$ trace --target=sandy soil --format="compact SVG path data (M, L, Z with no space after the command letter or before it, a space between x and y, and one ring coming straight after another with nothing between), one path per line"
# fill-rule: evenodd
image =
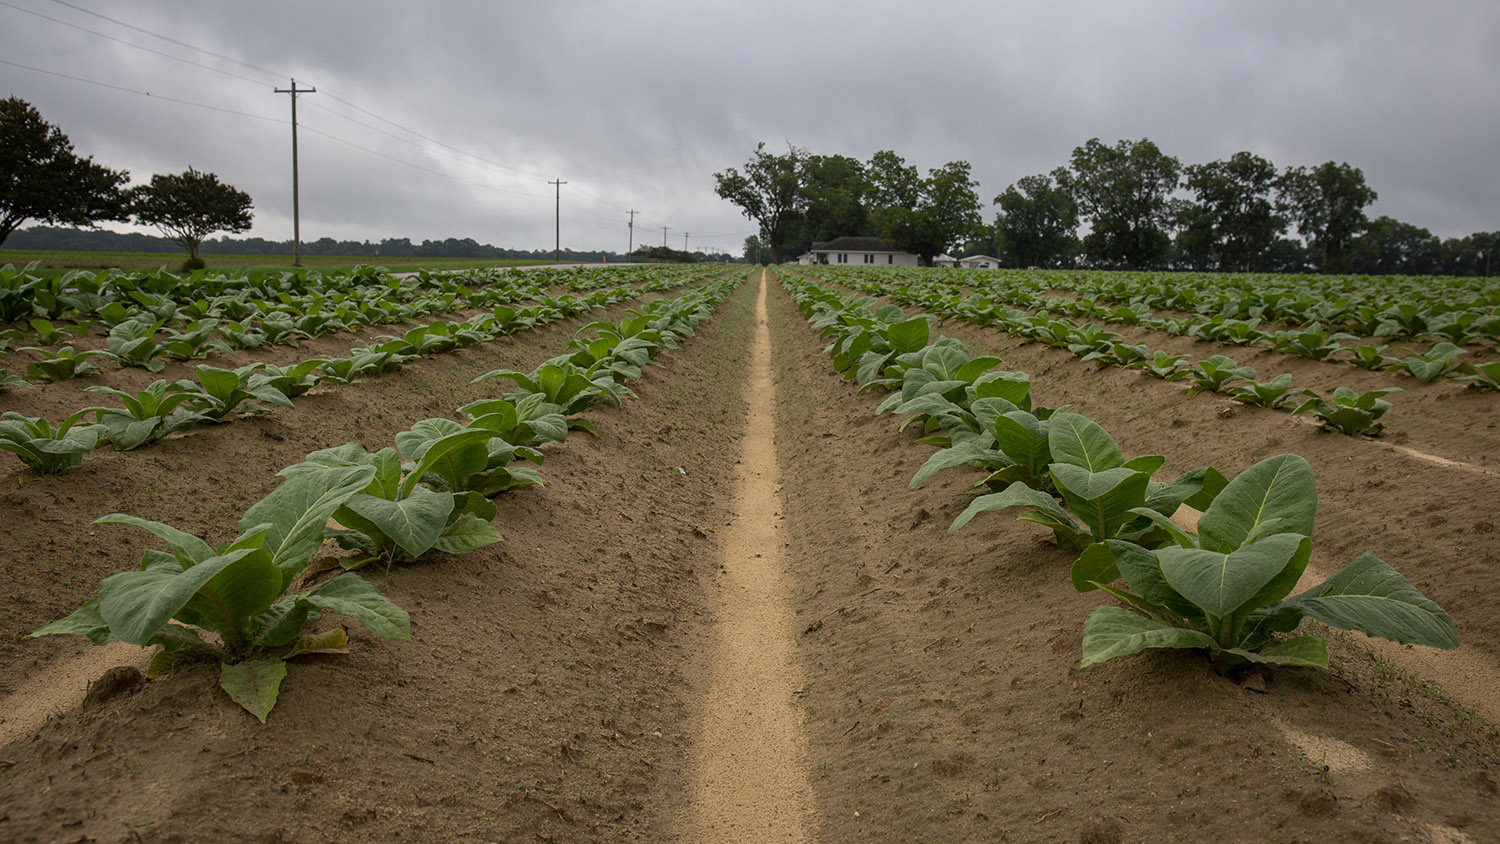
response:
M719 574L712 593L713 628L699 668L705 678L690 732L688 805L678 839L684 841L802 844L811 841L812 797L808 780L802 714L794 699L803 690L785 577L779 494L779 475L774 437L775 387L770 368L771 344L765 302L767 272L757 284L756 327L745 387L746 420L736 467L731 521L719 543Z

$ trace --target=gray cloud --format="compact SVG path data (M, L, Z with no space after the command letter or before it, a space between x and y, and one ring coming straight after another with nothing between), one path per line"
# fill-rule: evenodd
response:
M1500 228L1500 117L1490 101L1500 84L1500 7L1474 3L1351 2L1224 4L1165 2L992 3L949 0L850 3L612 2L503 3L275 2L178 5L76 0L76 5L319 87L301 101L304 238L463 237L522 248L546 248L553 239L553 178L563 178L563 244L578 248L624 249L626 209L638 209L636 241L683 243L736 250L753 225L713 194L712 172L744 163L759 140L860 157L891 148L924 170L957 158L971 161L985 203L1018 178L1064 164L1073 148L1089 139L1149 138L1185 163L1210 161L1247 148L1283 166L1337 160L1360 166L1381 197L1372 209L1450 236ZM0 64L0 91L27 99L67 132L80 150L139 178L198 166L251 193L257 203L255 234L276 239L290 235L289 133L284 79L199 54L46 0L6 0L20 7L251 78L254 82L211 73L0 6L0 45L7 60L154 94L148 98ZM346 101L501 166L476 162L347 107ZM270 118L261 120L163 101L163 95Z

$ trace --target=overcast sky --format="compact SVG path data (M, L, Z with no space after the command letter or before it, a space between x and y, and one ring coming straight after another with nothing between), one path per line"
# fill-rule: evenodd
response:
M1386 214L1447 237L1500 229L1500 3L1385 0L1276 2L1056 2L759 0L755 2L379 0L141 2L136 0L0 0L0 63L0 92L26 99L68 134L78 151L145 182L154 173L208 170L252 195L256 235L279 240L292 235L289 96L272 92L291 80L319 91L299 97L302 239L466 238L513 248L550 248L554 241L554 179L561 179L561 239L566 248L626 250L629 209L635 209L635 241L672 245L737 251L756 226L714 193L714 172L744 165L758 141L865 159L890 148L924 171L958 159L970 161L989 220L994 197L1022 176L1052 170L1087 140L1149 139L1185 164L1209 162L1247 149L1283 166L1338 160L1359 167L1379 196L1370 216Z

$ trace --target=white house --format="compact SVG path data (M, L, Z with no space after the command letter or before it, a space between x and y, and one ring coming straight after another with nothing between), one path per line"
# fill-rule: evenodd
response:
M919 266L919 256L899 250L890 241L873 237L840 237L831 241L813 243L811 251L799 258L799 264L866 266Z
M958 263L960 267L971 269L996 269L1000 267L998 259L989 256L981 255L976 255L960 259Z

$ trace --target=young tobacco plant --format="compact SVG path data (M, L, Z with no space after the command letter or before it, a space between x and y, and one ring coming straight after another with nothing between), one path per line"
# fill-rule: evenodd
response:
M55 427L47 419L39 417L26 417L14 411L6 411L0 418L0 450L12 452L27 465L43 474L61 474L75 467L81 462L83 455L93 450L105 429L99 424L76 425L93 409L85 408L67 417Z
M1381 388L1360 393L1350 387L1340 386L1335 389L1330 402L1311 390L1306 390L1302 393L1311 397L1291 412L1295 415L1311 410L1324 428L1352 436L1376 436L1384 429L1384 424L1378 421L1393 405L1382 396L1404 392L1399 388Z
M1408 353L1408 357L1398 360L1387 368L1392 371L1406 371L1423 383L1430 383L1458 368L1457 359L1465 354L1464 350L1449 342L1436 343L1426 354L1419 354L1408 348L1402 350Z
M129 450L191 427L204 418L202 413L180 406L191 398L191 393L179 392L168 395L168 383L164 380L158 380L134 395L123 391L105 386L90 386L86 390L115 396L121 400L123 407L92 407L87 409L96 413L96 421L103 426L107 436L118 450Z
M386 447L372 455L356 442L308 454L306 462L283 469L282 474L291 479L304 472L316 473L327 468L367 467L373 470L367 483L332 513L332 518L345 529L327 531L344 549L360 551L359 556L339 561L346 568L352 569L377 561L389 564L412 561L433 549L451 553L463 553L503 539L491 523L497 513L496 506L482 495L471 491L438 491L419 484L426 475L458 476L464 467L456 462L467 445L484 445L494 434L487 429L466 429L430 442L410 470L404 472L402 458L396 448Z
M1232 385L1228 391L1228 397L1236 401L1275 409L1288 401L1291 390L1292 374L1284 373L1266 382L1252 380L1247 383Z
M1147 512L1168 516L1184 503L1202 509L1223 486L1223 476L1211 468L1194 469L1165 484L1151 478L1165 463L1165 457L1149 455L1127 461L1115 440L1095 421L1078 414L1061 412L1053 414L1047 423L1047 477L1062 499L1061 504L1052 494L1023 482L1013 482L1001 492L976 497L950 526L950 531L960 528L981 512L1017 507L1026 509L1018 518L1051 528L1058 546L1077 552L1110 539L1126 539L1152 546L1169 540L1168 534Z
M1198 362L1198 368L1189 370L1190 375L1194 382L1189 391L1189 396L1205 390L1221 392L1228 383L1238 380L1253 380L1256 376L1255 368L1245 366L1240 366L1232 359L1224 355L1214 355L1209 358Z
M225 370L201 364L196 367L197 381L182 379L167 388L168 392L185 395L184 405L201 415L203 419L215 422L228 420L237 413L246 412L254 414L266 412L264 408L250 400L260 400L289 409L294 406L288 397L269 383L269 379L258 373L259 364L254 364L234 370Z
M42 627L30 635L77 634L98 644L119 641L142 646L161 645L147 672L157 676L185 658L210 658L220 660L220 685L230 697L264 723L277 698L287 658L314 653L347 653L348 638L342 627L321 633L304 630L326 610L351 617L371 632L387 638L410 639L409 616L357 575L345 574L313 587L298 578L322 543L325 520L369 482L375 471L367 465L281 473L287 480L244 513L237 538L216 548L199 538L165 524L124 514L106 515L95 523L137 525L168 544L170 552L147 550L138 570L111 575L100 584L99 596L68 617Z
M34 347L20 347L17 351L31 351L46 356L41 360L28 363L26 373L28 377L57 382L81 376L98 374L100 369L90 358L108 356L102 351L94 349L76 353L72 346L63 346L54 353L42 348Z
M1229 482L1202 514L1196 537L1174 524L1160 510L1136 509L1170 534L1175 544L1153 550L1116 538L1090 547L1074 566L1073 580L1081 590L1102 589L1125 605L1095 608L1084 624L1082 666L1153 648L1203 649L1216 664L1232 669L1254 663L1327 667L1328 658L1325 640L1313 635L1282 637L1295 631L1304 617L1397 642L1452 649L1460 643L1451 617L1373 553L1367 551L1334 576L1301 594L1288 598L1309 562L1317 496L1312 470L1304 459L1287 453L1260 461ZM1112 585L1120 577L1128 588Z

